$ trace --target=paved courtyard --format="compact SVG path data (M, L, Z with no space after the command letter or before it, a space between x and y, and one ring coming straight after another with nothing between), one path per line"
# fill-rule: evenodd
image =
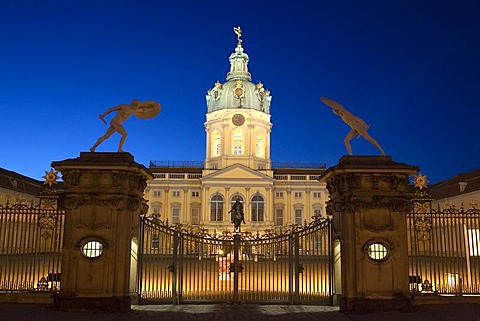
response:
M480 304L463 304L432 306L418 306L413 311L403 312L382 312L363 314L347 314L339 312L337 307L315 306L267 305L231 305L227 304L207 305L151 305L133 306L132 311L127 313L106 313L82 311L55 311L49 305L26 304L0 304L0 321L7 321L45 320L52 321L123 321L170 320L189 321L202 320L229 321L304 320L361 321L395 321L399 320L424 321L434 320L439 321L469 321L480 320Z

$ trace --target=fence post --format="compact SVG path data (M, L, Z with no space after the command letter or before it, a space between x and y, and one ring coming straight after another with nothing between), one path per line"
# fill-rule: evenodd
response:
M132 240L139 235L140 216L146 213L147 207L143 195L146 185L146 181L153 178L144 166L135 162L133 156L128 153L90 153L82 152L78 158L52 162L52 167L61 172L64 182L65 226L62 259L62 274L60 294L56 300L57 306L62 309L90 309L112 311L129 311L131 302L130 291L130 272Z
M295 278L294 282L295 286L295 290L293 300L293 304L299 304L300 282L300 275L301 271L300 262L299 241L299 234L300 233L296 232L293 235L293 241L294 257L294 261L295 269L294 267Z
M388 310L408 307L413 304L409 295L408 262L406 218L411 209L411 202L407 192L408 178L418 171L418 167L395 162L388 156L345 156L340 159L339 164L327 170L320 179L326 183L330 194L330 199L327 204L327 210L333 217L333 227L335 236L341 243L341 281L342 295L339 308L343 311L355 311Z
M238 304L239 300L238 294L239 282L239 274L240 270L239 253L240 248L241 234L239 233L234 233L234 291L233 302Z

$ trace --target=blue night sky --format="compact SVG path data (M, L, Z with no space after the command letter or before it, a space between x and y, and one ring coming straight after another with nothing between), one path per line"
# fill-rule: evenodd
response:
M205 94L218 80L223 83L230 66L228 58L237 44L233 26L241 25L243 32L243 46L250 57L249 70L255 83L262 82L272 95L272 116L271 155L273 161L326 162L328 167L337 164L339 158L347 153L342 140L350 128L318 99L322 96L333 98L371 125L369 132L396 161L419 166L432 183L479 167L480 145L478 132L480 113L480 1L332 1L198 1L50 0L44 1L0 0L0 31L2 46L0 53L0 134L2 138L0 166L40 180L52 162L79 156L80 151L86 151L107 128L96 116L110 107L136 99L159 101L162 106L162 113L154 119L140 120L133 116L124 123L129 135L123 149L134 155L136 161L148 166L150 160L187 161L205 159ZM352 144L354 155L379 155L378 151L364 139L354 139ZM116 151L120 136L116 134L99 146L97 151Z

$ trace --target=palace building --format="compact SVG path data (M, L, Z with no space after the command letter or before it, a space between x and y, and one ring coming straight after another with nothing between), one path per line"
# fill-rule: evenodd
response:
M319 177L325 170L325 164L297 164L272 162L270 155L271 148L270 135L272 127L270 109L272 98L270 93L261 82L253 83L248 67L249 58L242 45L241 35L237 28L238 42L234 52L229 56L230 68L224 83L216 82L213 88L208 91L206 96L207 110L205 125L206 139L205 162L151 162L150 168L155 180L149 181L144 197L149 201L149 215L156 217L162 221L209 232L221 232L233 229L229 212L233 203L238 199L243 203L246 224L241 227L244 232L260 232L278 230L293 224L301 225L310 222L314 216L325 216L325 204L328 197L325 184L319 182Z

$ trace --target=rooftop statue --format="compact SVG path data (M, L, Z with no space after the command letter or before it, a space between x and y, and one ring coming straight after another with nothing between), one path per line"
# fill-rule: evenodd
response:
M141 102L133 99L131 104L121 104L108 109L103 113L98 116L106 125L107 123L103 117L115 111L117 112L110 122L110 125L105 134L98 139L90 149L91 152L95 152L95 150L102 142L110 137L113 133L117 132L121 134L122 136L119 143L118 152L123 152L123 146L128 134L122 124L126 120L133 114L141 119L149 119L155 117L160 112L161 108L159 103L152 101Z
M233 28L235 33L237 36L238 44L236 45L241 46L242 41L241 37L242 35L242 31L240 26Z
M354 115L344 108L341 104L334 100L325 97L321 97L320 100L332 109L333 113L341 117L342 120L351 127L350 131L345 137L344 141L349 154L352 155L352 151L350 141L354 138L364 137L368 141L380 150L381 154L385 155L384 151L375 139L370 136L367 132L370 126L365 123L362 119Z

